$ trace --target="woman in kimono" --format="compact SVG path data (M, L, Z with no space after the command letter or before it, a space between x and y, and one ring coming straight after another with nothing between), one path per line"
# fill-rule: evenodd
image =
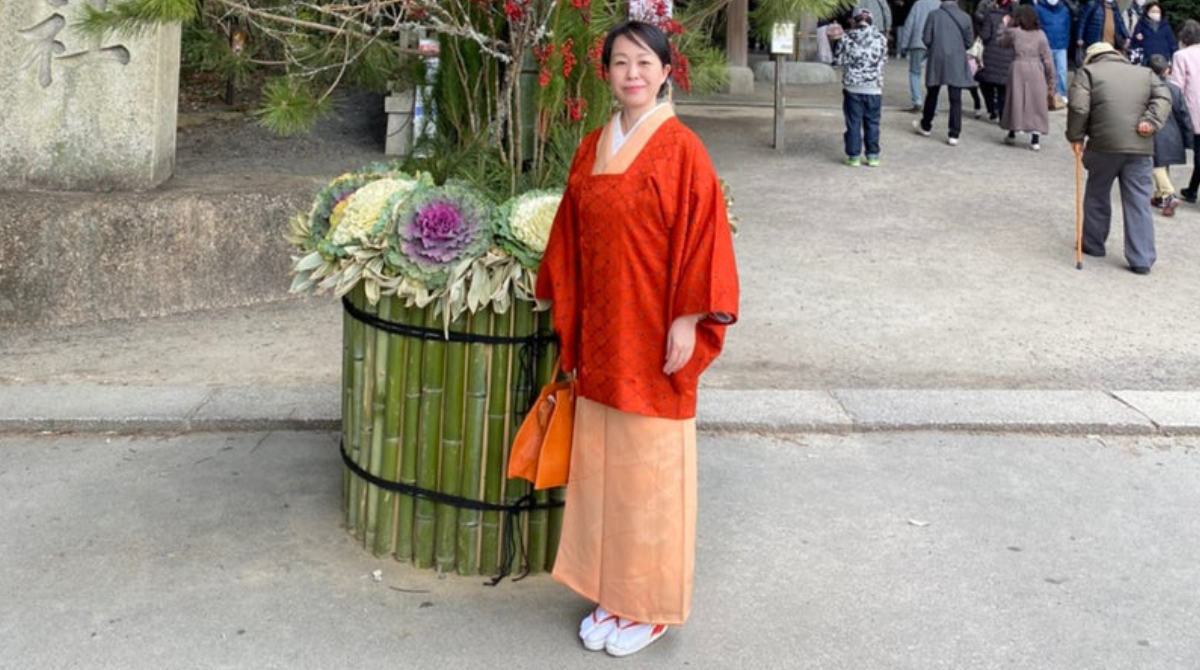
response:
M576 151L538 276L537 298L552 301L553 322L561 340L561 369L576 374L577 403L564 518L553 577L597 605L581 622L579 633L585 647L622 657L640 650L689 616L693 581L696 504L695 406L699 376L721 351L725 326L736 321L738 282L722 188L700 139L675 117L670 103L663 100L671 65L669 44L663 32L648 23L626 22L609 32L601 52L605 73L620 108L611 121L585 137Z

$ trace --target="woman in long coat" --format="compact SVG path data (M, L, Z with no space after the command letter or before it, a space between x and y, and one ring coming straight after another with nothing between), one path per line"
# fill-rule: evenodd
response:
M999 0L989 8L980 20L979 36L984 45L983 66L976 75L983 97L989 120L997 121L1004 108L1009 69L1015 54L1011 47L999 44L998 40L1005 30L1012 15L1013 7L1011 0Z
M643 648L689 617L693 583L696 507L695 407L699 376L721 351L725 327L737 319L738 282L723 192L708 155L696 135L676 119L670 104L662 100L672 54L665 33L648 23L628 22L615 27L605 39L601 60L620 109L608 123L585 137L576 151L538 275L536 296L552 302L553 321L561 342L561 368L576 372L576 413L560 542L552 576L597 605L580 623L579 634L585 648L624 657Z
M1049 132L1049 118L1048 99L1052 93L1056 75L1047 37L1041 28L1036 10L1031 6L1025 5L1018 8L1015 14L1015 27L1008 27L996 41L998 45L1011 48L1014 54L1007 81L1007 94L1000 126L1009 131L1005 141L1010 144L1014 142L1016 132L1031 132L1031 150L1040 151L1040 135Z

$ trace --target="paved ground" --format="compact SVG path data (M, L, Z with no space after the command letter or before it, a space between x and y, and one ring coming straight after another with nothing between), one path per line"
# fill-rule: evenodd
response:
M874 433L865 435L702 435L695 610L690 623L623 667L742 667L868 670L1022 668L1028 670L1191 670L1200 665L1196 593L1200 586L1200 521L1200 462L1195 440ZM1 669L213 668L456 667L607 667L613 660L581 650L572 633L587 604L543 576L487 589L479 579L437 577L364 552L341 528L339 462L332 433L213 434L132 438L94 436L0 438L0 551L6 561L0 576ZM379 584L367 575L383 570Z
M841 119L836 94L820 88L807 99L816 107L788 111L789 147L782 155L770 150L771 110L682 105L682 118L703 136L720 171L733 185L743 232L737 241L743 289L742 322L730 331L727 351L703 381L707 386L729 388L1031 388L1188 389L1200 382L1200 313L1191 307L1200 301L1200 212L1190 206L1158 224L1159 263L1150 277L1137 277L1123 269L1119 221L1115 226L1108 259L1087 259L1082 273L1073 269L1073 162L1061 136L1063 113L1053 115L1054 128L1041 155L1002 144L998 127L967 119L961 147L911 134L911 114L890 109L884 116L882 169L840 166ZM0 331L0 383L118 383L200 385L317 385L337 383L340 326L337 302L322 298L150 320L33 331ZM889 96L903 90L903 63L890 71Z

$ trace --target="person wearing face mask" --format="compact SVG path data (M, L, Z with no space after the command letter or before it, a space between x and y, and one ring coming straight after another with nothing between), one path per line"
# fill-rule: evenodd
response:
M1169 63L1177 49L1177 44L1174 32L1169 23L1163 20L1162 8L1155 0L1146 4L1144 14L1134 29L1130 45L1131 58L1136 56L1136 62L1149 66L1149 59L1155 55L1160 55Z
M1098 42L1104 42L1123 52L1128 42L1129 33L1121 16L1121 11L1115 0L1091 0L1081 13L1076 30L1076 45L1084 49Z
M1060 100L1065 100L1067 93L1067 52L1071 42L1071 28L1072 18L1070 8L1061 0L1037 0L1035 8L1049 46L1056 76L1055 81L1055 93Z

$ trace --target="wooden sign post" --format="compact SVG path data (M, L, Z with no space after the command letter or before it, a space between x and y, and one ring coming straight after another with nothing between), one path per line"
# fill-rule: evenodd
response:
M783 151L785 146L784 130L785 108L784 87L785 71L784 64L786 57L794 52L795 23L774 23L772 33L771 50L775 63L774 112L774 129L773 146L778 151Z

